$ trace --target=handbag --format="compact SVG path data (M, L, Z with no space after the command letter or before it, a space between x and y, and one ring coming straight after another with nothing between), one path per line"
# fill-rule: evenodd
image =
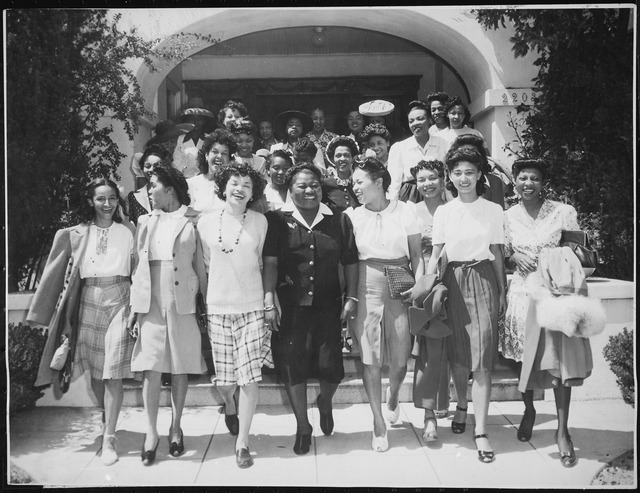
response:
M196 296L196 319L201 333L208 333L208 321L206 305L202 293L198 292Z
M401 266L385 266L384 272L389 286L391 297L393 299L402 299L401 293L402 293L412 288L415 284L415 279L412 272L408 268Z
M55 351L50 364L50 369L60 371L64 366L68 357L70 346L69 339L63 335L61 344Z
M598 264L598 256L597 252L590 244L588 236L585 232L580 230L574 231L566 230L561 232L560 247L568 247L572 250L579 260L583 268L596 268Z

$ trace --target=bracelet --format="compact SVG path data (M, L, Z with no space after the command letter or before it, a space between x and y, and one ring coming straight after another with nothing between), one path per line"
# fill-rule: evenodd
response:
M350 296L348 296L344 297L348 300L352 300L356 302L359 302L358 298L357 298Z
M272 305L268 305L264 307L264 311L271 311L271 310L275 309L275 305L273 303Z

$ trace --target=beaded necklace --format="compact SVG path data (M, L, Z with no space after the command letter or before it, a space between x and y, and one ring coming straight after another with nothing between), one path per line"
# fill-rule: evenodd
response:
M225 210L223 209L220 215L219 227L218 242L224 254L232 253L237 245L238 245L243 228L244 223L246 218L247 213L246 209L242 218L240 228L238 233L238 237L237 237L233 246L231 249L227 249L223 246L222 239L222 220Z

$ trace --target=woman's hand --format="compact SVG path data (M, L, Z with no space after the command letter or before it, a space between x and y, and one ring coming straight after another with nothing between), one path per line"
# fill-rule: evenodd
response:
M128 331L132 338L137 339L139 335L138 331L137 318L137 313L133 312L132 311L127 319L126 328L127 332Z
M353 320L356 318L357 308L357 302L349 297L345 302L341 314L341 319L344 323L344 321Z
M505 314L507 306L506 295L507 294L503 291L499 293L499 316L503 316Z
M414 297L413 292L414 288L413 287L401 293L401 298L403 302L409 304L413 304Z
M280 316L277 307L273 305L273 308L264 311L264 318L266 327L273 332L279 332Z
M535 259L524 253L516 252L510 257L512 263L518 268L525 273L533 272L537 269Z

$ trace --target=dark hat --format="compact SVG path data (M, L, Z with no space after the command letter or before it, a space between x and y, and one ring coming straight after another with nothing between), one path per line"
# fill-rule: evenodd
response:
M313 126L313 121L311 117L307 114L301 111L295 110L287 110L277 115L274 122L275 128L277 131L281 132L282 136L286 134L285 127L288 120L295 117L301 120L303 128L303 134L307 133Z
M194 128L194 125L190 123L175 124L172 120L160 120L153 129L155 134L146 144L147 147L154 144L158 144L175 139L180 135L188 132Z
M197 107L193 107L183 110L178 120L182 123L187 121L189 117L194 116L198 116L203 117L205 121L203 128L206 134L212 131L216 128L217 121L216 118L212 112L203 108Z
M333 161L333 156L337 147L342 146L347 147L350 149L353 158L360 154L358 145L354 139L348 136L335 136L328 144L326 150L326 155L327 159L331 165L335 166L335 163Z

